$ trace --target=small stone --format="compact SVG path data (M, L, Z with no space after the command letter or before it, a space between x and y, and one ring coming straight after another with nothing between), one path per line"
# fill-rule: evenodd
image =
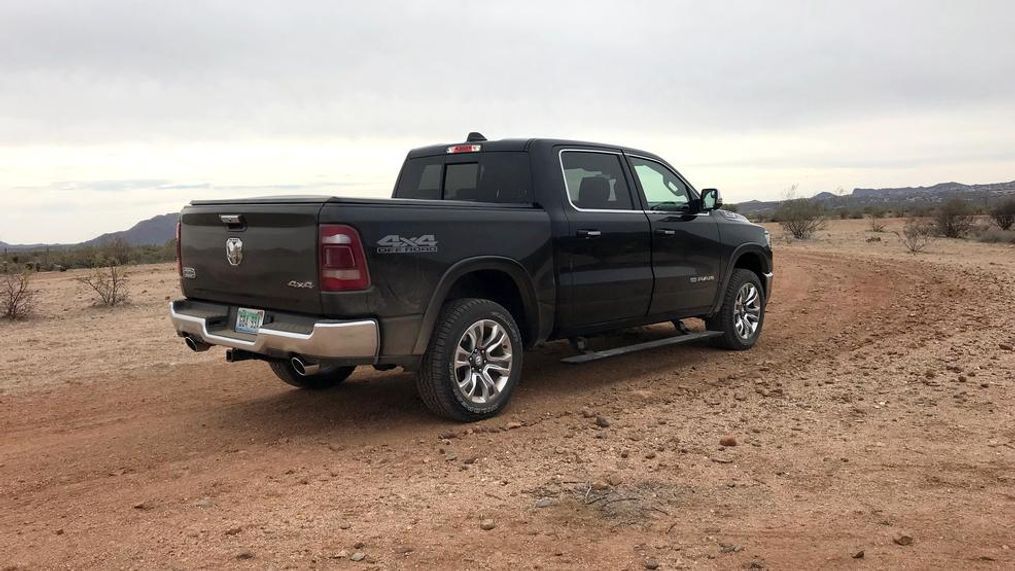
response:
M854 559L863 559L865 554L863 550L861 550L850 556Z
M893 537L893 542L898 545L903 546L909 546L913 544L914 539L910 535L904 534L899 534Z
M350 560L355 561L361 561L366 558L366 554L360 551L356 551L358 552L355 552L351 555Z
M721 553L736 553L742 549L738 546L733 544L725 543L720 543L719 545Z
M588 408L583 408L581 412L582 416L586 418L592 418L596 416L595 412L592 410Z
M214 506L214 504L210 497L205 496L195 501L193 505L200 508L209 508Z
M644 569L654 570L659 568L659 562L653 559L646 559L644 562Z
M1011 343L1007 343L1003 342L999 344L999 348L1003 350L1010 351L1011 351L1015 350L1015 345L1014 347Z
M252 559L256 556L252 551L248 550L243 550L236 554L235 558L241 560L247 560Z
M511 430L521 428L523 425L523 423L515 421L507 423L507 429Z
M60 528L54 531L56 532L53 532L57 535L61 535L65 534L64 529Z
M146 510L151 509L151 505L148 503L144 501L140 502L138 502L133 505L133 508L139 510Z
M366 544L362 541L357 541L359 542L354 543L353 547L358 550L363 548Z
M493 530L496 526L496 525L493 519L483 519L480 523L480 528L486 531Z
M342 549L333 556L333 558L343 559L349 557L350 554L348 550Z
M610 426L610 420L605 417L601 415L597 415L595 419L595 424L601 428L605 428Z
M553 500L548 497L544 497L537 500L534 504L536 508L544 508L549 507L553 504Z
M341 522L338 527L343 530L346 530L350 528L352 526L347 522Z
M619 473L612 473L607 476L607 482L612 486L618 486L623 482L622 478Z
M228 528L225 532L225 535L230 536L236 535L242 532L242 528L238 526L234 526L236 527L232 527Z
M732 447L737 446L738 443L735 437L731 435L726 435L720 439L720 445L726 447Z

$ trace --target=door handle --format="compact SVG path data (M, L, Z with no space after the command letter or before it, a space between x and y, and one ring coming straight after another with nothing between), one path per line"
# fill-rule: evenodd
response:
M676 235L676 231L671 229L668 229L660 228L655 230L656 234L664 236L672 236Z
M576 232L578 237L588 239L596 238L602 235L601 231L593 229L581 229Z

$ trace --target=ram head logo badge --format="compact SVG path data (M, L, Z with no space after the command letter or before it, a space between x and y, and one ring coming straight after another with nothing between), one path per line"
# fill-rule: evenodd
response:
M231 266L236 266L240 265L243 259L243 243L241 239L233 237L228 239L226 242L226 254L227 260Z

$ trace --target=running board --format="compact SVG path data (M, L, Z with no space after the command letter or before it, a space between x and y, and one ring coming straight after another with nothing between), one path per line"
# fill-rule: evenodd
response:
M565 358L560 362L571 364L580 364L592 361L660 347L681 344L699 340L713 338L724 334L715 330L691 333L620 347L598 351L591 351Z

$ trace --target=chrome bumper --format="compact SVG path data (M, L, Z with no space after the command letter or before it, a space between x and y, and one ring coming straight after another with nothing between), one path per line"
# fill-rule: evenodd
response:
M282 357L296 355L320 359L330 359L372 363L376 362L380 344L378 322L373 319L356 320L352 321L324 320L313 322L308 333L302 333L273 329L266 325L261 327L256 334L249 335L236 333L230 329L221 327L222 316L215 319L220 328L209 331L209 318L187 312L183 305L187 300L178 300L170 303L170 317L179 336L191 336L208 344L222 346L265 355Z

